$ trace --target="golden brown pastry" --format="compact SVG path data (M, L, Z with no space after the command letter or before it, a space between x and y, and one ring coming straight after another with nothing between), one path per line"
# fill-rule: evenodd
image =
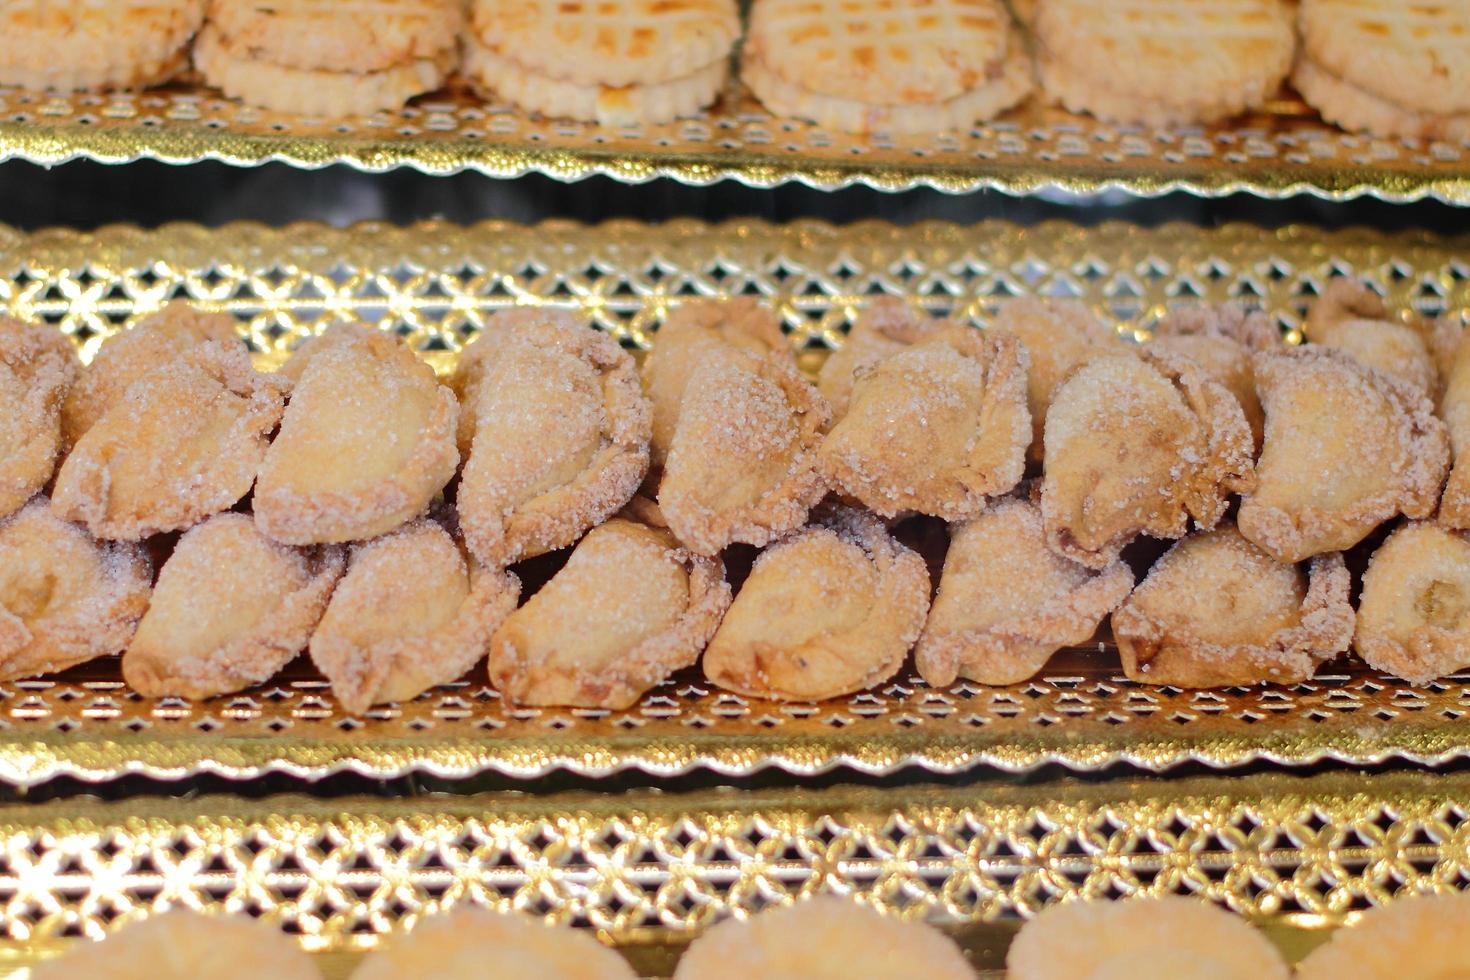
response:
M122 659L123 678L145 696L203 698L236 691L266 681L306 647L343 568L343 549L331 546L299 551L276 543L261 534L248 514L220 513L182 536L160 572L150 605Z
M488 676L504 698L514 703L624 709L675 671L695 663L731 603L720 560L701 557L681 547L667 528L625 518L616 518L592 530L575 548L565 567L497 630L489 647Z
M156 533L184 529L234 505L249 492L283 407L282 382L255 372L243 347L210 342L195 346L140 378L79 440L61 466L53 493L53 505L61 517L85 524L97 538L136 541Z
M60 412L63 401L78 372L77 359L70 341L55 327L45 324L30 324L0 316L0 518L13 513L44 488L53 476L61 443Z
M1371 666L1419 685L1470 666L1470 540L1465 533L1424 522L1410 522L1396 529L1374 553L1363 576L1353 648Z
M987 499L1010 491L1021 479L1032 428L1026 402L1026 358L1015 336L950 325L927 339L885 359L860 375L853 387L849 409L823 441L818 456L822 472L833 487L886 518L912 511L955 521L971 518L985 506Z
M634 360L611 337L563 317L552 316L483 338L472 347L484 347L461 386L476 418L473 442L457 494L459 523L470 551L485 566L495 568L570 545L585 532L621 508L633 495L647 470L652 411L641 390Z
M1069 980L1129 975L1226 980L1287 980L1291 971L1272 942L1242 918L1201 900L1181 897L1157 899L1097 900L1054 904L1025 924L1007 951L1006 966L1009 980Z
M1353 634L1353 612L1348 600L1350 579L1340 553L1313 557L1308 568L1281 563L1242 537L1228 522L1209 532L1193 534L1174 545L1152 568L1142 583L1111 617L1126 676L1142 682L1188 688L1298 682L1310 677L1320 663L1346 650Z
M1168 351L1187 359L1232 393L1240 404L1253 436L1255 448L1259 449L1263 435L1264 417L1255 387L1251 358L1253 352L1279 347L1282 343L1281 333L1263 313L1246 311L1237 305L1231 304L1221 307L1187 307L1172 311L1158 322L1149 343L1151 349Z
M1438 516L1439 522L1448 527L1460 529L1470 528L1470 346L1457 333L1450 342L1444 386L1439 406L1439 416L1444 421L1451 449L1452 465L1444 488Z
M407 701L433 686L456 680L483 658L494 632L517 605L521 582L511 573L472 567L448 532L433 520L417 520L388 534L351 547L346 568L309 643L312 660L332 684L332 690L345 711L358 715L377 703Z
M455 439L458 407L453 391L439 384L432 368L390 334L356 324L331 326L311 349L310 360L295 383L279 431L265 454L252 501L259 529L277 541L295 546L369 539L388 532L423 512L454 475L460 461Z
M1404 382L1433 399L1438 396L1439 380L1435 360L1434 325L1415 318L1407 322L1391 318L1381 297L1363 284L1355 280L1333 279L1311 307L1303 325L1303 334L1310 343L1343 351L1365 365Z
M881 522L861 510L838 507L820 513L811 525L771 545L761 554L706 651L703 663L706 676L716 685L749 696L798 701L816 701L868 689L896 674L922 629L929 608L930 580L923 559L891 537Z
M826 491L816 467L816 449L831 413L816 389L789 364L745 350L709 350L688 381L658 492L658 503L671 529L687 547L699 554L713 555L734 541L759 546L799 526Z
M1342 351L1312 346L1254 355L1253 366L1266 420L1262 451L1256 469L1257 487L1244 495L1238 517L1240 533L1282 562L1295 563L1313 555L1351 548L1381 523L1400 513L1415 518L1427 517L1435 508L1448 466L1448 441L1444 424L1434 417L1429 400L1403 383L1364 366Z
M1059 648L1087 642L1103 619L1127 597L1134 584L1133 572L1119 560L1099 572L1057 555L1048 548L1039 508L1029 500L1008 498L967 523L954 527L939 587L916 650L916 666L928 685L945 688L959 675L991 686L1018 683L1035 675Z
M1057 388L1047 416L1041 506L1049 544L1056 552L1093 568L1107 567L1140 532L1160 539L1183 536L1191 515L1200 527L1209 529L1224 515L1229 494L1252 487L1250 430L1236 398L1192 363L1173 355L1141 348L1137 351L1097 356L1077 369Z
M158 311L142 318L130 328L114 333L103 342L66 395L61 417L64 447L71 447L142 377L190 348L209 341L227 345L241 345L236 321L229 315L205 312L184 302L171 302Z
M0 522L0 679L24 678L57 671L100 657L118 653L128 644L148 604L153 570L146 551L132 544L97 543L82 529L57 517L46 497L37 497L21 510Z
M880 295L872 299L859 315L840 347L825 359L819 373L818 388L832 409L834 420L839 420L846 414L853 385L857 375L868 371L881 360L924 339L949 322L935 319L902 298Z
M993 322L993 328L1013 334L1023 343L1028 355L1027 384L1029 409L1032 422L1032 439L1027 456L1039 461L1043 455L1044 422L1056 387L1078 366L1093 356L1130 350L1111 327L1099 319L1088 306L1078 300L1053 298L1019 297L1003 304Z
M726 300L700 299L689 302L675 309L657 332L653 346L642 366L641 374L644 390L652 405L652 435L650 443L650 471L661 472L672 440L686 388L692 374L712 351L724 347L735 347L787 361L792 360L790 343L782 332L775 314L752 297L737 297Z

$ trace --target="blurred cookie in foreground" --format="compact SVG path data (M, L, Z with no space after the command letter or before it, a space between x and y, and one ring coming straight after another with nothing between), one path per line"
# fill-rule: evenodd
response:
M1301 980L1334 980L1349 977L1359 980L1397 980L1404 977L1452 978L1470 973L1470 954L1463 939L1470 927L1470 895L1455 893L1396 898L1391 904L1367 909L1355 924L1337 929L1329 940L1316 948L1298 964L1296 975Z
M675 969L674 980L838 980L859 976L869 980L974 980L976 974L955 942L933 927L882 914L847 899L831 896L818 896L744 919L728 919L713 926L691 944Z
M735 0L474 0L465 48L465 72L475 86L532 112L609 125L657 124L696 113L717 99L728 78L730 52L741 31Z
M1298 16L1302 50L1291 80L1301 96L1328 120L1350 130L1363 130L1379 136L1455 140L1470 138L1470 6L1460 2L1411 4L1390 0L1303 0Z
M137 89L167 81L188 65L187 47L204 20L205 0L10 0L0 4L0 85L59 91Z
M1038 0L1032 17L1041 85L1047 97L1073 112L1084 112L1109 121L1159 126L1213 122L1261 107L1279 88L1292 65L1295 41L1288 5L1280 0L1121 0L1103 4L1090 0Z
M81 976L101 980L180 980L184 978L218 980L320 980L316 965L291 938L277 928L245 915L211 916L176 909L122 927L99 942L79 941L60 957L36 967L31 974L32 980L75 980Z
M1318 555L1306 566L1281 563L1241 536L1234 525L1225 523L1210 532L1193 534L1173 546L1154 566L1132 595L1113 614L1112 623L1125 674L1136 681L1188 688L1297 682L1310 678L1319 664L1347 650L1353 634L1353 611L1349 603L1349 576L1341 554Z
M1470 539L1465 532L1450 530L1434 523L1410 522L1394 531L1374 553L1363 576L1354 647L1370 666L1421 685L1470 665Z
M1175 897L1144 900L1075 902L1051 906L1023 927L1008 949L1006 963L1009 980L1069 980L1080 977L1208 977L1214 980L1287 980L1290 970L1273 944L1241 917L1199 900Z
M458 63L457 38L463 22L463 6L458 0L381 0L366 6L334 0L276 0L266 5L253 0L212 0L206 25L194 48L194 64L209 84L249 104L301 115L339 117L397 109L416 96L439 88Z
M772 114L810 119L824 128L857 133L922 133L969 127L1018 104L1032 90L1032 64L1001 0L942 0L921 4L898 0L760 0L753 6L741 64L742 79Z

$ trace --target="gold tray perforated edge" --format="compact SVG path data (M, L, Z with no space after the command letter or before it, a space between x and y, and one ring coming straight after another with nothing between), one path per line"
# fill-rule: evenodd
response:
M1144 333L1161 311L1178 302L1247 298L1293 331L1312 293L1331 275L1361 275L1382 289L1393 307L1464 319L1470 300L1465 238L1346 229L1161 226L982 223L976 226L735 222L719 225L682 221L659 226L622 222L590 227L570 223L329 227L107 228L96 233L0 231L0 311L56 323L88 352L117 326L178 296L234 313L263 364L275 363L303 336L328 321L361 317L398 333L442 367L496 308L539 303L562 305L633 346L646 345L667 310L692 295L758 292L775 306L798 348L839 344L846 326L874 291L907 296L930 309L983 321L1009 296L1037 292L1077 294L1124 330ZM536 777L560 770L592 777L633 770L662 778L704 769L733 776L774 768L805 777L842 768L875 775L915 768L945 775L983 767L1018 773L1053 764L1084 772L1126 766L1155 772L1191 762L1224 769L1262 762L1294 767L1332 760L1363 766L1397 760L1433 766L1470 757L1470 674L1416 689L1348 662L1333 663L1302 685L1196 692L1141 686L1121 677L1111 653L1088 648L1063 654L1034 681L1004 689L968 684L930 690L909 668L874 691L813 705L783 705L721 694L693 672L678 676L625 712L518 708L502 704L481 671L408 702L351 719L338 709L325 683L300 665L260 688L203 702L143 699L121 684L115 661L99 661L58 677L0 684L0 780L25 787L63 775L98 782L132 774L172 780L206 773L244 779L275 772L315 780L336 774Z
M465 902L592 928L651 975L665 975L682 944L708 922L821 892L848 894L886 913L933 922L956 933L981 968L998 968L1017 922L1061 901L1195 894L1267 926L1294 958L1333 927L1404 895L1461 889L1467 868L1469 775L1398 774L1119 781L879 789L846 787L815 791L433 796L397 800L205 797L189 800L68 801L0 808L0 902L5 903L0 961L49 956L71 937L97 938L137 915L178 905L209 911L257 914L296 933L310 951L334 954L363 951L424 915Z

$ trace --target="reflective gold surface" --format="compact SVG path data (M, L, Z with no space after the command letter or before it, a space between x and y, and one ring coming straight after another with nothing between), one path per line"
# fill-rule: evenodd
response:
M633 183L664 177L699 186L727 178L761 188L794 181L825 190L858 184L888 190L925 186L956 192L987 188L1021 194L1052 187L1081 194L1117 188L1149 196L1180 190L1214 197L1244 190L1273 198L1305 193L1339 200L1365 195L1398 202L1431 197L1454 202L1470 201L1470 149L1461 144L1389 140L1351 134L1324 124L1296 98L1279 98L1260 113L1220 126L1162 130L1116 126L1032 103L967 131L912 137L857 136L827 131L799 120L772 117L735 81L711 112L660 126L607 127L531 116L504 104L486 103L456 88L427 97L400 112L342 119L311 119L242 106L189 82L149 92L67 96L0 88L0 155L50 164L83 157L113 163L147 158L182 163L213 159L246 166L276 161L313 169L340 163L371 172L408 166L434 175L469 170L506 177L536 172L567 180L598 174Z
M1386 291L1391 305L1462 318L1470 302L1469 240L1351 230L1162 227L980 224L971 227L737 223L715 226L686 221L655 227L623 222L591 228L571 224L325 228L320 226L133 229L25 234L0 228L0 311L55 322L91 351L102 334L174 297L235 313L264 364L276 363L299 338L329 321L360 317L396 330L442 367L496 308L541 302L566 306L632 344L645 346L668 309L690 295L755 292L769 296L801 349L835 344L865 298L878 290L908 296L934 310L984 319L1008 296L1031 292L1078 294L1125 330L1144 331L1170 303L1246 297L1293 330L1309 297L1334 273L1364 276ZM670 776L701 768L738 775L770 768L806 775L841 769L877 774L915 767L946 774L983 767L1020 772L1054 763L1078 771L1123 765L1158 771L1192 761L1223 768L1261 761L1298 765L1333 759L1362 764L1394 759L1437 764L1470 756L1470 673L1417 689L1342 660L1308 684L1195 692L1138 685L1121 677L1113 652L1095 649L1064 653L1033 683L997 689L962 682L941 691L926 687L910 668L873 692L813 705L783 705L720 693L693 671L658 687L627 712L516 708L502 704L480 670L411 701L352 718L339 710L326 684L302 664L261 688L199 703L142 699L122 685L115 661L100 661L57 678L0 685L0 781L29 786L63 774L96 781L132 773L172 779L207 772L247 778L273 772L318 779L335 773L538 776L560 769L595 777L629 769Z

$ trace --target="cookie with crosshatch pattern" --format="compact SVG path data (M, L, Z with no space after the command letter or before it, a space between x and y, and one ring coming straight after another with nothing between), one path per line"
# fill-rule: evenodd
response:
M727 79L729 54L741 31L735 0L474 0L465 51L465 73L477 87L537 113L617 125L664 122L699 111L717 98Z
M204 20L205 0L9 0L0 4L0 84L61 91L124 89L142 87L166 81L187 65L187 47Z
M1087 0L1037 0L1031 20L1041 85L1046 96L1073 112L1084 112L1112 121L1160 126L1210 122L1258 108L1277 91L1291 67L1295 45L1290 11L1284 0L1114 0L1105 4Z
M825 127L845 131L921 132L968 126L1017 104L1032 88L1031 62L1000 0L938 0L922 4L901 0L756 0L742 56L741 78L774 114L808 118Z

